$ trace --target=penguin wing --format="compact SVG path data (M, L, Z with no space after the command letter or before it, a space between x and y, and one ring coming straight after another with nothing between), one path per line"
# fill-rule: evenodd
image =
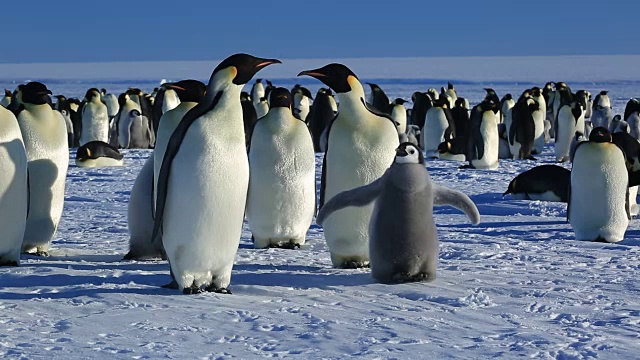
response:
M449 140L450 139L455 138L457 134L455 123L452 112L449 108L444 108L443 111L449 125L448 129L445 132L446 135L448 131ZM445 134L445 138L446 140L446 136Z
M476 154L475 155L475 159L482 159L484 155L484 144L482 136L479 125L478 127L474 127L473 132L472 130L471 136L473 140L472 150L472 155ZM474 160L474 157L469 158Z
M331 131L332 126L337 119L337 115L335 115L329 124L327 128L327 132L326 147L322 165L321 178L320 191L318 208L320 209L324 206L325 202L326 182L326 161L327 155L329 151L329 138Z
M372 202L377 198L384 187L384 174L383 176L374 181L369 184L339 193L330 199L320 210L316 218L316 223L322 225L325 219L334 212L349 206L361 207L366 206Z
M216 106L222 96L223 92L219 91L214 97L210 104L200 103L186 113L174 131L170 138L166 148L161 167L157 183L157 193L155 218L151 240L154 244L161 230L168 189L169 175L170 175L172 163L181 146L187 131L193 122Z
M397 122L387 113L381 112L381 111L368 105L365 100L361 98L362 103L369 112L377 116L385 118L392 122L395 128L401 124Z
M434 205L449 205L463 211L468 217L473 225L476 225L480 223L480 214L474 202L466 195L461 192L454 190L435 184L433 184Z

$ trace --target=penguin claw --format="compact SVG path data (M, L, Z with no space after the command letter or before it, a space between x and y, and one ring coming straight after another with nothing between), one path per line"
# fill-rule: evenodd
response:
M301 247L301 245L293 240L288 241L290 242L282 243L275 245L273 244L269 246L272 248L277 248L293 250L296 249L300 249Z
M351 261L347 261L342 264L341 268L346 269L352 269L365 268L369 268L369 263L367 262Z
M233 293L227 288L218 288L213 285L210 285L212 286L207 287L206 291L221 294L227 294L229 295Z
M172 280L172 281L166 284L161 286L162 288L169 289L178 289L178 285L176 281L174 280Z
M395 283L419 282L425 281L429 279L429 277L427 273L420 273L414 274L412 275L407 272L400 272L402 273L397 273L392 276L392 282Z
M39 257L48 257L51 255L46 251L36 251L36 252L29 254L31 255Z
M184 288L183 290L183 294L185 294L189 295L202 293L204 291L200 287L193 285L192 286Z

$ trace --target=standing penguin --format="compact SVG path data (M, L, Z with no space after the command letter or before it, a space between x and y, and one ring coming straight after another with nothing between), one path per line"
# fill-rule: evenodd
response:
M433 106L427 111L425 123L422 133L422 145L427 157L433 158L437 158L439 154L438 148L441 143L452 139L456 136L455 125L449 106L449 102L446 96L442 96L434 102Z
M523 96L511 110L512 123L509 129L509 139L510 151L514 159L522 159L535 160L531 155L535 138L535 121L533 117L533 113L540 110L537 102L532 97Z
M319 90L316 95L315 99L308 118L309 127L312 137L315 152L321 152L322 150L320 145L322 134L335 116L331 103L331 96L324 91Z
M629 132L631 136L640 141L640 100L636 99L630 99L625 106L624 119L629 125L630 130Z
M256 79L251 89L250 95L253 102L254 106L259 102L260 102L260 99L265 97L265 88L262 79Z
M380 86L374 83L366 83L370 86L371 90L368 103L374 108L383 113L390 113L390 101L388 97L385 93L380 87Z
M396 98L391 105L391 111L390 113L392 118L396 124L398 133L402 134L406 133L407 127L407 113L406 109L403 104L407 102L406 100L400 98Z
M124 137L120 139L123 148L130 149L148 149L154 142L154 135L149 123L149 121L147 117L141 114L139 110L133 109L127 114L121 114L121 119L125 115L127 127L120 133L124 133Z
M74 138L75 138L73 126L73 122L71 118L72 110L69 101L61 95L56 96L57 100L55 110L60 112L65 121L67 132L67 140L69 148L72 148L74 145Z
M399 140L396 128L392 119L366 106L364 89L357 77L349 68L341 64L333 63L318 69L304 71L299 74L315 77L334 90L340 101L340 111L329 127L328 134L328 142L323 163L320 194L320 208L327 201L340 192L367 184L379 178L392 163ZM368 226L373 207L368 206L357 209L345 209L328 218L324 225L325 238L329 247L332 262L335 267L348 268L364 267L369 263L368 240Z
M137 110L140 114L142 111L140 105L132 99L131 95L124 93L119 96L120 111L115 118L115 122L117 125L118 137L117 135L118 142L118 146L122 148L128 148L129 136L130 121L133 120L130 115L132 111ZM132 96L137 97L137 94Z
M250 135L252 130L257 120L257 114L250 95L245 92L241 92L241 103L243 114L243 123L244 127L245 135L246 146L249 147Z
M471 112L470 123L470 128L467 159L470 163L462 167L482 169L496 169L499 165L498 161L499 157L499 136L498 131L499 107L499 103L495 101L496 96L492 96L474 107Z
M610 123L614 116L612 110L611 103L610 99L608 95L608 91L601 91L594 99L592 107L591 122L594 128L597 127L604 127L609 128Z
M180 100L178 95L176 91L172 88L167 85L171 83L164 83L158 91L153 106L153 113L152 124L156 135L159 128L159 123L161 118L163 114L175 108L180 104Z
M20 104L16 112L18 121L23 137L28 160L29 188L29 208L23 243L22 251L46 256L51 241L55 233L62 214L64 200L65 186L69 157L65 123L63 118L50 107L51 100L49 96L51 92L44 84L37 82L31 82L25 85L20 85L18 89L18 98Z
M534 140L532 150L532 154L541 154L544 148L545 142L545 121L547 109L546 103L541 89L537 87L531 88L531 97L537 104L537 108L533 109L532 116L534 123Z
M511 124L510 110L516 105L515 101L513 98L512 94L508 93L504 95L500 102L501 118L500 122L506 124L507 130L510 128ZM507 120L507 115L509 117Z
M294 116L299 119L308 124L307 118L310 112L310 108L313 98L310 91L307 88L297 85L292 92L293 102L293 106L292 111Z
M263 117L268 113L269 109L269 105L268 100L266 97L261 97L263 98L260 98L259 102L254 104L255 109L256 111L257 119L259 119Z
M153 192L153 205L156 200L157 184L163 160L170 138L184 116L189 111L202 101L206 91L206 85L200 81L190 79L172 83L167 83L163 84L166 89L173 89L179 98L179 105L175 108L164 113L159 121L156 143L152 157L154 158L152 164L153 190L148 190ZM250 108L253 110L253 105L249 103Z
M585 119L587 119L591 118L592 112L592 95L589 91L583 90L578 90L575 95L578 100L582 103L583 107L585 110Z
M328 201L318 214L317 223L324 225L332 213L349 206L362 207L374 203L374 210L369 223L369 248L372 277L377 281L384 283L396 283L416 281L430 281L435 279L438 259L438 244L437 231L433 216L433 206L447 204L463 210L474 225L481 221L477 208L471 199L462 193L432 183L420 149L411 143L403 143L397 148L396 156L393 163L383 176L369 184L339 193Z
M570 150L572 138L576 136L576 132L584 134L585 125L584 124L584 110L579 102L573 100L571 94L565 90L556 91L556 96L562 104L556 116L555 131L555 144L554 149L557 162L564 162L570 159Z
M245 54L235 54L222 61L214 70L207 87L206 98L187 113L171 136L164 156L159 175L154 227L152 237L155 242L162 231L162 238L174 279L179 289L186 293L195 293L203 290L228 293L232 269L241 236L249 178L249 167L246 149L240 94L244 85L262 68L281 61L273 59L264 59Z
M433 106L433 102L431 98L426 94L422 92L413 92L412 97L413 106L411 111L410 124L418 126L422 130L424 126L426 119L426 115L429 109Z
M628 190L629 184L627 170L625 164L625 156L622 150L612 142L612 137L608 129L601 127L595 127L591 133L588 141L580 143L576 148L573 165L571 172L570 197L567 212L567 216L578 240L612 242L618 242L622 240L629 223L630 217L628 205Z
M284 88L276 88L269 93L271 107L268 114L257 122L252 133L249 152L250 177L246 212L247 220L251 230L256 248L277 247L294 248L304 244L307 231L310 226L316 208L315 181L315 158L312 139L305 123L293 116L291 109L292 100L289 91Z
M452 83L450 82L448 82L448 86L446 92L445 90L445 94L451 99L451 102L450 107L452 108L456 102L458 98L457 93Z
M82 131L80 139L80 146L95 140L105 142L109 142L109 119L107 106L101 101L100 92L95 87L87 91L85 95L84 104L82 108Z
M0 106L0 167L2 171L0 178L0 192L1 196L0 207L0 229L2 229L2 236L0 240L0 266L18 266L20 262L20 256L25 230L28 207L27 156L20 128L14 114L9 111L4 106Z
M118 112L119 110L119 106L117 97L114 94L108 93L107 94L105 89L105 93L101 93L101 100L106 106L109 120L113 119Z
M2 98L0 98L0 106L7 108L11 104L13 95L11 91L7 89L5 89L4 92L4 94Z

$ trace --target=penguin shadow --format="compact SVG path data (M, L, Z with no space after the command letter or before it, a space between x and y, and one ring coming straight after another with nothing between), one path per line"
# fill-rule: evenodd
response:
M335 287L344 287L368 285L374 283L369 271L364 272L361 270L344 270L306 266L288 265L277 266L259 265L235 265L232 280L232 285L279 287L290 287L307 290L313 289L332 290L336 290Z

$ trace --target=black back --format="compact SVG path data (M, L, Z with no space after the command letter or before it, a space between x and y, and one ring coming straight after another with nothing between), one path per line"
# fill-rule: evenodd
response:
M507 190L503 195L512 194L524 194L528 196L531 194L541 194L545 192L550 191L557 195L562 202L569 202L570 170L560 166L554 165L542 165L533 168L522 173L515 177L510 183Z
M331 104L328 93L319 91L316 96L307 118L312 137L315 152L320 152L320 142L322 133L335 116Z
M372 106L377 110L384 113L390 113L390 100L381 88L376 84L372 83L368 83L371 88L372 94L372 102L371 106Z
M122 160L123 156L118 150L117 148L107 143L100 141L92 141L85 144L78 148L76 155L76 160L96 159L101 157L105 157L112 158L118 160Z
M417 125L421 129L423 129L426 118L426 113L433 105L431 98L426 94L422 92L415 92L412 96L413 105L411 113L410 123L413 125Z
M640 100L636 99L630 99L625 106L624 117L625 122L633 113L640 113Z
M524 159L531 159L531 151L532 151L535 134L535 124L532 113L539 108L538 103L533 99L526 97L521 97L512 110L512 124L509 131L509 143L513 145L516 141L521 144L520 153L517 158ZM529 100L534 101L534 104L528 104Z

